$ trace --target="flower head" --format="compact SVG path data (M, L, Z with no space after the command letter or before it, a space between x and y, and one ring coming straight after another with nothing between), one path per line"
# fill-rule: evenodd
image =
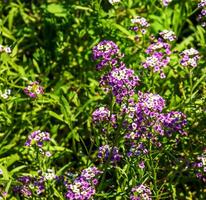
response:
M35 144L36 145L39 147L42 147L43 146L43 142L45 141L49 141L50 139L50 134L47 132L42 132L39 130L37 131L35 131L31 133L28 137L27 142L26 140L25 146L30 146Z
M153 70L153 72L157 72L160 73L160 77L163 78L165 78L165 73L164 75L163 68L165 67L169 64L170 60L169 54L170 56L171 52L171 48L170 44L166 42L161 38L160 38L155 42L153 43L147 48L146 53L149 55L143 63L143 67L146 68L152 68Z
M113 147L113 148L108 145L104 145L104 146L99 147L98 158L99 158L105 161L108 160L108 159L110 156L111 153L111 157L110 160L113 162L120 161L121 157L122 157L119 153L119 151L117 147Z
M162 0L162 3L166 8L169 4L170 3L172 2L172 0Z
M198 4L198 8L202 9L201 10L199 15L198 16L197 20L201 22L202 27L206 27L206 1L204 0L200 0L202 1Z
M92 118L94 123L106 121L109 121L110 116L110 112L108 108L104 107L99 107L99 108L95 110L92 114Z
M93 58L94 60L98 60L99 62L96 66L97 70L100 70L104 68L105 67L109 66L113 67L116 66L120 58L124 56L120 53L120 50L116 44L112 41L104 40L100 42L100 43L93 47Z
M163 30L163 31L158 34L163 38L163 39L167 41L167 40L171 42L172 41L176 40L176 36L174 32L172 31L167 30Z
M130 200L152 200L151 196L152 194L150 189L146 186L142 184L141 185L133 187L131 191Z
M31 82L24 90L25 94L32 98L35 98L39 95L44 93L43 87L39 85L39 82L37 81L33 82Z
M196 67L200 58L199 53L196 49L192 48L184 50L181 54L180 52L181 59L180 63L182 66L195 67Z
M80 176L76 178L73 182L74 183L67 184L67 189L66 198L70 200L87 200L91 199L94 194L95 194L96 190L95 191L95 186L98 182L98 179L97 181L96 176L100 174L101 173L103 173L95 167L90 167L88 168L83 170Z
M131 19L131 23L135 26L131 27L131 30L135 31L139 31L143 34L146 34L146 30L150 25L144 17L136 16L135 18Z
M138 76L135 75L133 70L129 69L124 66L122 66L118 68L113 68L110 72L102 77L100 81L100 85L106 89L107 91L111 90L113 95L116 97L116 101L117 103L121 103L124 99L125 97L129 97L134 95L134 91L135 87L139 84L139 80Z
M114 4L118 3L122 0L109 0L109 3L113 5Z

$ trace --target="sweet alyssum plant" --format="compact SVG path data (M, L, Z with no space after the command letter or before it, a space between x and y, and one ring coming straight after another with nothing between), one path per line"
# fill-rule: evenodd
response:
M157 185L158 180L157 167L158 160L164 155L166 149L171 145L175 148L179 140L187 134L185 130L187 122L186 117L183 113L176 111L172 111L166 112L166 105L165 101L160 95L147 92L136 91L136 89L140 83L139 77L135 74L134 70L127 68L122 59L124 55L120 51L117 45L111 41L104 40L93 48L93 57L97 62L97 70L101 70L105 72L100 79L100 85L109 96L109 101L108 105L103 105L95 110L92 115L94 123L99 130L101 136L102 144L99 148L98 157L102 163L103 173L99 188L106 188L104 182L106 178L115 179L111 171L115 170L120 166L127 166L127 176L131 176L131 180L127 180L125 185L120 182L116 185L120 193L124 193L128 197L131 192L130 199L151 199L158 196L160 191ZM164 43L163 39L159 39L154 43L146 51L156 59L161 59L158 63L162 62L161 66L157 65L153 62L153 71L155 72L166 66L169 60L165 57L163 52L153 52L157 49L164 48L168 55L170 53L169 44ZM173 40L175 37L172 32L161 32L162 38ZM146 68L150 66L148 59L143 65ZM137 168L132 173L129 169L132 165ZM162 77L165 76L161 70ZM152 185L151 189L147 188ZM160 154L157 153L159 150Z

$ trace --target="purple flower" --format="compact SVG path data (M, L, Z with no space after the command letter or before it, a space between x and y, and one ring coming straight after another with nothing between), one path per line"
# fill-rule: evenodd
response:
M141 184L141 185L133 187L131 191L130 200L152 200L151 196L152 196L151 190L147 187L145 185Z
M126 139L126 146L128 150L127 154L129 157L143 155L148 153L148 140L151 141L153 146L159 148L162 146L161 139L163 137L167 137L176 136L178 133L182 136L188 135L187 134L184 129L185 129L187 122L186 117L183 113L175 111L167 112L169 113L164 113L163 110L165 107L165 100L161 96L157 94L147 93L143 93L139 91L138 93L139 97L137 102L131 99L126 103L122 104L121 110L121 114L125 116L123 126L125 130L125 134L124 138Z
M102 77L100 81L100 85L105 88L106 88L107 91L111 90L113 95L116 97L116 102L119 103L121 103L127 96L127 98L134 95L134 91L135 87L139 84L139 80L138 76L135 75L133 70L126 68L124 65L118 68L114 68L107 74Z
M83 170L80 176L75 179L73 183L69 184L65 184L67 185L67 189L66 198L70 200L87 200L91 199L94 194L95 194L96 190L95 191L95 186L98 182L98 181L95 177L101 173L103 173L95 167L90 167L88 168Z
M135 18L131 19L131 23L135 25L132 27L131 26L131 30L135 31L135 32L139 31L143 34L146 34L146 30L150 25L144 17L136 16Z
M33 98L35 98L39 95L44 93L43 87L39 85L39 82L35 81L36 82L32 82L24 89L24 93L30 97Z
M187 135L187 134L184 130L185 127L187 123L186 117L183 113L175 111L170 111L172 112L167 112L169 113L159 115L158 120L158 122L160 122L162 127L164 127L160 130L165 129L164 133L169 136L173 133L178 132L182 135Z
M166 30L164 30L158 34L166 41L171 41L169 42L176 40L176 36L174 32L172 31Z
M140 161L138 165L141 169L144 169L145 168L145 164L144 161Z
M21 184L22 185L15 186L13 189L15 193L20 195L24 197L31 197L33 193L39 195L45 192L45 184L44 177L40 176L42 177L21 176L23 177L19 177L18 180Z
M92 113L92 118L94 123L102 122L105 121L109 121L110 117L110 111L105 107L101 107L97 109Z
M111 159L110 157L111 162L115 162L120 161L121 157L122 157L119 153L119 151L117 147L113 147L113 148L108 145L106 145L99 147L98 156L98 158L99 158L105 161L108 160L108 159L111 153ZM112 150L112 154L111 152Z
M103 40L97 45L93 47L93 59L99 61L99 62L96 67L98 69L96 70L101 70L103 68L108 66L113 67L117 65L119 61L119 59L123 57L123 56L120 52L119 48L118 47L113 41Z
M143 63L143 67L146 68L152 68L154 73L155 72L160 73L160 77L163 78L165 78L164 71L163 73L163 68L167 66L168 65L170 61L170 57L169 56L171 53L171 47L169 43L164 42L162 38L160 38L155 42L153 43L147 48L146 53L149 55Z
M180 64L183 66L192 67L196 67L200 58L199 53L196 49L192 48L184 50L181 54L180 53L181 59Z
M138 94L139 98L138 102L141 107L146 110L147 110L147 109L151 111L160 112L164 109L165 105L165 101L161 96L157 94L147 93L143 93L139 91Z
M206 183L206 150L204 150L202 154L197 156L195 162L192 163L192 166L194 170L195 176L196 174L196 177L205 183Z
M39 152L43 155L50 158L51 154L49 151L45 151L43 150L43 146L44 142L49 141L50 141L50 134L47 132L42 132L39 130L32 132L28 137L27 141L25 142L25 146L31 147L32 146L37 146L39 150Z
M28 137L27 142L26 140L25 146L30 146L34 144L35 144L39 147L42 147L43 146L43 142L46 141L50 141L50 134L47 132L42 132L39 130L32 132Z
M206 1L204 0L200 0L202 1L198 4L198 8L202 9L201 10L199 15L198 16L197 20L201 22L202 27L206 27Z
M162 3L166 8L169 4L170 3L172 2L172 0L162 0Z

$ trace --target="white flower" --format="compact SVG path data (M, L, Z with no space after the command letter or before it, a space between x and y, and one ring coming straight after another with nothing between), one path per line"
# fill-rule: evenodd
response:
M6 53L11 53L11 48L9 47L5 47L4 50Z
M113 5L113 4L118 3L122 0L109 0L109 3Z

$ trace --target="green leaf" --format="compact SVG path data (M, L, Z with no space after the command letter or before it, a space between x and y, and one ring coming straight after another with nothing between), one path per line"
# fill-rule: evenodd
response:
M11 176L17 172L21 171L21 169L28 167L25 165L21 165L23 166L16 167L12 170L10 172Z
M49 113L49 115L63 122L66 122L64 121L62 116L52 111L47 112Z
M10 39L15 41L16 39L15 38L10 31L10 30L5 27L2 27L2 35Z
M126 29L122 26L118 24L114 23L111 25L118 29L127 36L128 36L129 39L133 40L134 38L134 36Z
M5 180L9 180L10 176L8 171L7 171L6 167L5 167L2 165L0 165L0 169L2 170L3 174L4 181Z
M64 7L60 4L59 4L51 3L53 4L49 4L47 7L47 11L53 14L58 17L66 17L67 13L67 12Z

